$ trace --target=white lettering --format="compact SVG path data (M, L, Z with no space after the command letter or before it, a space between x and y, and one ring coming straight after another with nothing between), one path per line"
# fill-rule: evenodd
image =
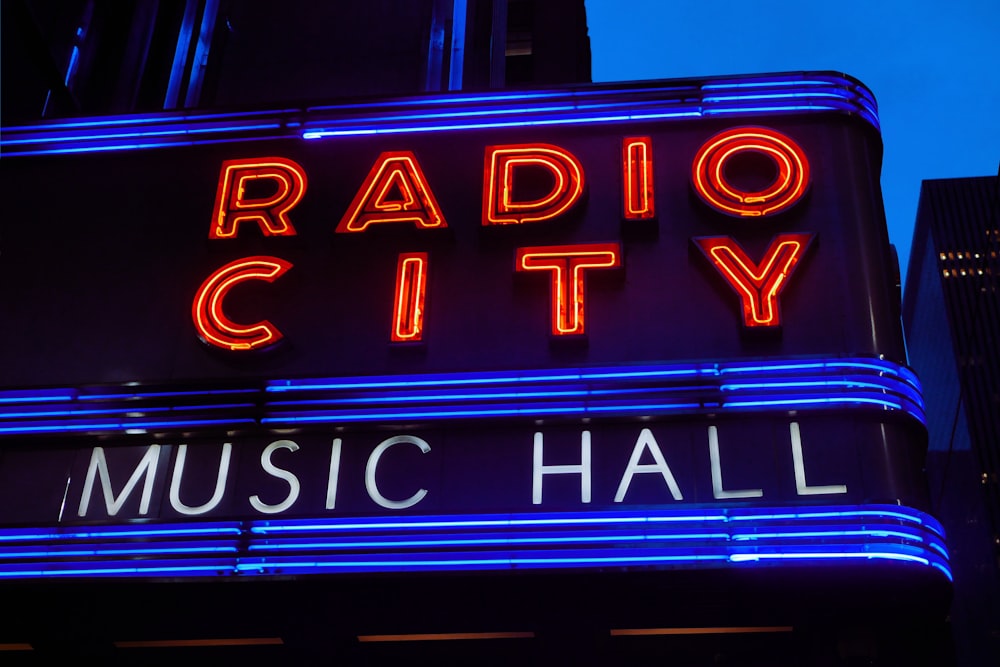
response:
M332 444L328 480L326 503L326 509L335 509L340 467L342 438L335 438Z
M300 493L300 484L298 479L293 473L275 466L271 461L272 453L278 449L287 449L295 453L299 448L298 444L289 440L280 440L272 443L265 448L261 455L261 465L265 472L288 483L289 491L284 501L273 505L262 502L257 494L250 497L249 501L252 507L259 512L267 514L276 514L284 511L295 503Z
M629 463L623 476L614 499L614 503L621 503L624 499L634 475L638 473L660 473L668 487L674 500L683 500L682 494L673 475L662 454L657 442L649 429L643 428L634 446ZM640 464L641 456L647 448L655 460L654 464Z
M727 491L723 486L720 449L716 425L710 425L708 429L713 495L715 499L755 498L763 496L763 489L751 489Z
M410 498L400 501L389 500L382 495L377 487L376 478L377 467L382 454L389 448L398 444L412 444L418 446L423 454L428 453L431 448L425 441L415 436L403 435L393 437L385 440L377 446L370 456L366 466L365 482L368 493L372 500L382 507L389 509L405 509L413 506L420 502L428 493L426 489L421 488Z
M93 489L95 477L99 474L108 515L115 516L123 506L128 497L137 485L141 477L145 477L139 509L140 514L148 514L154 476L159 454L160 445L153 444L149 447L117 498L113 494L108 466L102 447L95 447L90 461L78 512L78 516L85 517L89 508L89 504Z
M224 443L222 451L215 489L213 495L207 503L199 506L187 506L181 501L179 496L184 466L186 457L187 445L179 445L174 467L169 493L170 503L174 510L185 515L199 515L209 512L217 506L223 497L228 477L232 446L231 443Z
M590 431L583 431L581 435L581 465L543 465L543 436L541 432L535 432L533 443L533 471L532 500L533 504L542 504L542 486L543 476L547 474L581 474L581 503L591 503L591 436Z
M847 485L833 485L807 486L806 479L803 452L799 426L797 422L790 422L790 433L797 495L847 494Z

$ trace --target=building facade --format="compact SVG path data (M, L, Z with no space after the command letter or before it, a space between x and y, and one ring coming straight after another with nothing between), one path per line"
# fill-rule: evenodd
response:
M254 664L293 661L579 664L900 664L939 655L951 570L941 527L932 515L922 470L927 437L921 384L906 366L898 287L879 194L881 140L875 98L861 83L841 73L811 72L590 86L582 2L377 2L349 7L206 1L112 5L83 1L46 14L42 3L4 4L4 67L12 52L23 66L5 74L2 185L11 209L3 218L0 280L4 327L0 334L0 566L4 603L18 610L0 641L25 661L87 655L126 665L214 656Z
M1000 542L1000 504L997 467L1000 456L1000 308L997 281L1000 214L997 177L926 180L922 188L903 312L911 364L931 391L927 393L929 438L928 473L935 513L946 523L956 571L956 593L951 615L960 664L987 664L999 658L1000 616L998 578L998 546Z

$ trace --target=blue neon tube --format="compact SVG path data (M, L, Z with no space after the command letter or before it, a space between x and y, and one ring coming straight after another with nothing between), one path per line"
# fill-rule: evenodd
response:
M308 141L381 134L402 134L524 127L599 124L657 120L665 122L718 115L752 117L761 115L834 113L855 116L879 130L877 111L872 94L856 81L838 74L821 72L617 85L600 84L563 90L472 94L462 93L392 99L381 101L237 112L173 112L52 121L4 128L0 141L0 152L4 157L146 149L260 139L296 139Z
M902 505L808 506L790 512L780 508L660 509L609 511L391 517L364 517L341 519L266 519L244 522L197 522L159 525L147 523L83 530L66 527L0 529L0 578L216 576L279 576L342 572L401 572L415 570L486 570L532 568L677 567L737 567L822 566L839 563L858 568L873 562L898 563L900 567L919 567L951 579L940 523L921 511Z

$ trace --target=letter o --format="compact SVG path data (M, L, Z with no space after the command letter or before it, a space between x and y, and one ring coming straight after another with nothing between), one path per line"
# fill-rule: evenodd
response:
M810 171L808 161L802 148L785 134L772 129L761 127L742 127L728 130L715 135L703 144L695 156L692 166L692 183L700 198L715 210L736 217L764 217L777 214L789 208L802 198L808 188ZM734 157L748 152L761 154L771 159L778 171L775 180L763 190L752 192L742 191L729 182L725 174L726 164Z

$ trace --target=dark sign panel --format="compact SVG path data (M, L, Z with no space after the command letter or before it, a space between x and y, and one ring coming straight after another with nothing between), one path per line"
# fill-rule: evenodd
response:
M1 170L11 209L4 217L0 294L9 325L0 330L0 523L0 545L15 544L0 576L275 574L338 571L721 565L882 560L949 574L937 524L925 513L919 462L925 437L919 382L905 367L896 288L878 188L880 144L873 102L861 85L838 75L821 74L564 91L428 98L288 111L64 122L6 132Z
M0 331L0 361L7 386L205 379L225 377L311 377L552 367L667 360L850 354L903 358L898 326L884 269L888 252L878 203L877 135L869 125L849 117L773 116L765 124L740 120L609 123L270 141L4 160L4 187L17 195L5 226L2 280L7 312L20 325Z

